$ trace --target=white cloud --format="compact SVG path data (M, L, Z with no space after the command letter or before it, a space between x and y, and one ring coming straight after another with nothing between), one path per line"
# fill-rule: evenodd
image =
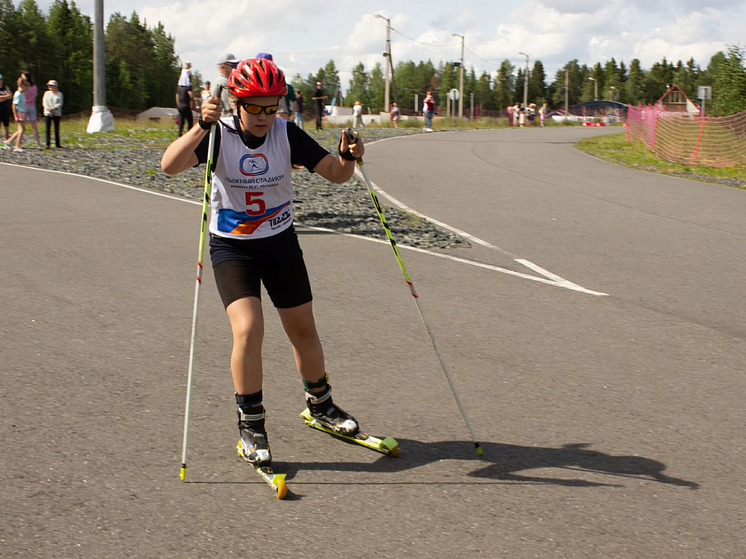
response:
M743 44L743 30L746 26L746 4L741 0L656 0L505 0L499 3L480 0L461 0L455 3L442 0L414 1L378 0L374 3L353 2L327 6L305 0L279 0L259 5L250 0L235 0L228 5L220 0L150 0L140 5L124 0L105 0L105 20L116 10L127 17L135 10L151 27L160 21L175 39L177 55L192 61L195 69L208 79L214 74L216 57L228 50L241 57L253 56L258 52L270 52L291 78L297 73L305 78L334 59L345 87L355 64L363 62L369 72L376 62L384 63L386 22L374 16L378 14L391 19L392 60L396 63L407 60L438 63L457 60L460 56L460 39L452 33L464 34L466 67L492 73L505 58L521 68L525 59L518 52L528 52L532 61L541 60L549 79L570 60L576 59L582 64L603 63L611 58L627 63L638 57L646 69L664 57L671 61L694 59L704 67L712 55L732 44ZM77 0L77 7L93 18L95 0ZM54 0L36 0L41 10L46 12Z

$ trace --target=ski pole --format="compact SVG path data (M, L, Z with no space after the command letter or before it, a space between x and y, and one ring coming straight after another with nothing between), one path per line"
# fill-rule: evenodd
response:
M185 481L186 471L186 459L191 396L194 367L195 341L200 289L201 285L204 255L204 249L208 216L209 199L211 194L212 170L216 129L216 123L212 123L210 130L208 144L207 163L205 175L199 248L196 280L190 342L187 385L182 452L182 461L180 473L181 480Z
M482 455L483 451L479 442L477 441L460 397L451 377L449 370L434 336L432 330L421 305L412 280L406 268L389 227L375 191L364 167L363 159L359 159L357 162L367 186L371 198L401 270L415 302L418 313L430 339L432 345L448 384L467 428L471 436L477 454ZM355 139L351 130L347 129L347 139L351 144Z

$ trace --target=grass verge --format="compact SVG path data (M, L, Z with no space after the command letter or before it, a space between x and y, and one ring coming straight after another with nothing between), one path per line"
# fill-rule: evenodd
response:
M610 162L638 169L706 182L719 184L746 190L746 165L721 168L672 163L657 157L640 142L626 142L624 132L582 139L577 146L581 151ZM129 118L117 118L115 131L90 134L86 132L88 117L64 119L61 129L63 146L88 149L107 148L131 149L137 146L165 149L177 136L175 124L168 119L154 123L146 123ZM507 124L497 119L485 119L476 123L448 122L444 119L438 123L442 129L502 128ZM320 133L309 130L310 134L329 150L335 148L338 140L336 128L330 127ZM416 130L408 126L402 126L401 134L411 133Z
M581 151L610 162L637 169L649 171L706 182L719 184L736 188L746 189L746 165L719 168L715 167L700 166L669 162L657 157L639 141L626 141L624 131L617 134L609 134L581 140L577 146Z

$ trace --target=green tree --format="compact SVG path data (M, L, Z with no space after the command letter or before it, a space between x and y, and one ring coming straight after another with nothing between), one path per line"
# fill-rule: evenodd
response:
M506 58L501 64L497 71L497 75L494 86L494 102L496 107L500 110L504 110L513 104L516 98L514 96L515 84L513 74L515 67Z
M16 45L18 61L21 70L30 71L35 82L44 83L39 81L54 72L54 62L48 54L54 51L53 44L48 32L46 18L41 14L35 0L23 0L18 7L16 21L18 25L16 40Z
M726 64L726 56L724 52L720 51L712 56L708 64L708 66L705 72L705 76L703 76L707 82L709 82L704 85L710 85L713 81L715 77L720 71L722 67Z
M542 61L536 60L528 77L528 102L540 105L546 100L546 76Z
M338 105L342 105L342 100L341 83L338 70L337 69L334 60L329 60L329 61L324 68L319 70L319 75L323 75L323 79L317 80L323 82L323 88L325 93L328 97L327 104L331 104L335 98Z
M713 76L713 98L711 106L711 114L715 116L725 116L746 110L746 70L744 66L744 50L737 46L729 46L727 55L719 66L718 70Z
M154 41L146 27L140 24L139 17L134 11L129 20L118 13L112 15L106 29L106 63L107 85L107 102L113 106L128 109L142 110L148 106L151 94L147 87L148 83L146 76L154 71L153 57ZM172 81L172 93L176 87Z
M605 63L603 71L604 77L603 87L599 88L600 99L614 101L619 101L620 93L624 79L624 69L619 67L615 59L613 57Z
M654 103L664 95L669 87L675 82L673 80L675 68L674 64L668 62L664 56L661 62L656 62L646 74L645 85L645 102L650 103Z
M368 85L369 91L369 101L371 109L375 114L383 110L384 110L385 82L384 71L380 62L377 61L370 73Z
M676 65L672 80L674 84L678 85L686 94L690 98L696 98L697 90L697 84L700 72L699 68L695 63L693 58L690 58L685 65L680 60Z
M526 89L526 82L524 68L519 67L516 73L516 77L514 82L515 88L513 92L512 97L516 100L521 104L523 104L526 97L527 97L525 87Z
M17 11L10 0L0 0L0 60L2 64L2 72L4 76L4 83L13 89L15 77L19 74L21 68L18 58L18 47L17 43L20 23Z
M492 92L491 75L487 72L483 72L479 77L474 86L474 98L475 106L480 108L482 110L493 110L497 108Z
M555 106L564 107L567 92L568 108L581 102L583 93L583 89L587 80L588 69L584 66L581 68L576 58L566 64L563 69L559 70L555 75L555 92L552 101Z
M174 102L174 86L177 82L180 72L180 65L175 54L175 44L174 39L171 35L166 33L164 26L159 22L156 27L149 30L152 40L152 71L145 76L146 86L149 92L150 106L171 106ZM193 75L193 87L195 92L199 92L202 87L202 78L196 71Z
M431 90L436 102L436 109L440 114L445 115L449 102L448 95L451 89L458 89L459 83L459 74L458 67L455 67L452 62L448 62L442 67L441 74L441 81L439 91ZM453 103L451 103L451 114L458 114L453 109Z
M645 100L645 73L641 66L639 59L633 59L630 64L629 73L623 91L624 95L619 100L633 105L637 105L641 103Z
M600 63L596 63L591 70L583 64L582 70L584 78L583 83L583 87L582 102L586 102L600 99L604 84L604 73Z
M392 100L397 99L410 99L414 93L418 92L422 88L422 84L418 77L417 67L414 62L410 61L396 63L394 70L394 78L395 86L392 92Z
M364 63L359 63L352 69L352 76L349 82L346 94L347 100L353 103L355 100L359 100L364 107L370 107L370 101L369 76L365 71Z
M55 38L55 47L50 55L54 63L55 71L44 78L57 80L64 95L63 111L67 114L81 112L92 107L92 88L93 74L92 69L93 45L91 18L82 15L75 4L69 5L67 0L55 0L49 11L48 22L49 34Z

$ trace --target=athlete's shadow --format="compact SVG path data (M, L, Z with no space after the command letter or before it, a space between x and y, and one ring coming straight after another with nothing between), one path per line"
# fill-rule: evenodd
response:
M411 440L399 440L400 452L398 458L384 457L370 463L330 462L314 462L298 464L296 469L374 472L398 472L420 467L443 460L462 460L475 468L466 474L469 478L488 479L509 482L537 483L579 487L624 486L620 483L603 483L580 479L576 476L558 477L555 472L538 475L529 475L520 472L550 468L606 475L615 477L645 479L662 483L698 489L698 483L665 475L666 465L658 460L636 456L618 456L590 450L590 443L579 443L565 444L557 448L525 446L497 443L482 443L483 454L479 457L472 442L464 441L447 441L428 443ZM289 472L291 476L296 472L291 465ZM359 452L369 452L361 447Z

